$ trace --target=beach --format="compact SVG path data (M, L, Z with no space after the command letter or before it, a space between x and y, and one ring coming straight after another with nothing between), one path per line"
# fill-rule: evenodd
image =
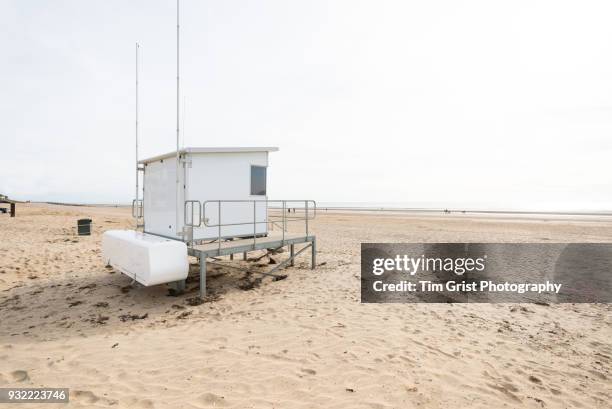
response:
M606 408L612 398L612 305L604 304L361 304L360 300L360 242L408 243L413 242L612 242L612 217L509 216L457 214L434 215L387 212L320 211L309 227L317 237L317 267L311 271L308 251L301 255L295 266L282 271L288 277L278 281L257 274L245 275L245 270L264 271L273 266L267 258L251 263L224 257L208 264L208 299L200 305L197 299L197 265L192 265L185 295L170 296L167 286L144 287L131 284L130 278L105 266L101 258L101 236L106 229L134 229L129 208L18 204L16 218L0 215L0 387L70 387L70 407L159 408L444 408L449 407ZM92 236L76 236L76 220L87 216L93 220ZM282 253L272 257L278 262L287 256ZM46 404L42 407L67 407L62 404Z

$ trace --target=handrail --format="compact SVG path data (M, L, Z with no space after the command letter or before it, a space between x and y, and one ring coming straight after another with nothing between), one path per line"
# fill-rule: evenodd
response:
M132 217L137 218L142 218L143 216L143 199L133 199L132 204Z
M192 227L200 227L202 222L202 205L200 201L196 200L185 200L184 203L184 222L185 226ZM198 203L198 224L194 224L194 204ZM191 203L191 221L189 224L187 221L187 208L188 203Z
M252 225L253 227L253 245L255 246L257 242L257 225L270 223L278 225L282 228L282 241L284 242L288 222L304 221L305 225L305 235L309 236L309 226L308 222L315 219L317 207L315 200L264 200L260 199L248 200L229 199L231 200L209 200L202 202L195 200L186 200L184 203L184 225L192 228L204 226L210 228L217 228L217 238L220 252L221 248L221 242L224 237L222 227ZM251 204L253 209L253 219L245 222L237 222L223 223L222 215L223 204L228 203L238 203ZM212 203L217 204L216 214L217 218L216 223L211 223L206 214L207 206ZM257 209L265 203L266 214L261 221L257 220ZM268 209L277 210L283 212L280 214L270 214ZM191 220L188 221L188 204L191 204ZM198 224L195 223L195 204L197 204ZM304 210L303 216L296 215L296 210ZM278 207L270 207L269 204L278 205ZM294 214L289 213L290 209L294 209Z
M193 228L204 226L210 228L217 228L217 239L220 243L222 238L228 238L223 236L223 227L249 225L253 225L253 241L255 246L257 239L257 225L271 223L282 228L283 243L285 238L288 222L304 221L305 225L305 235L309 236L309 226L308 222L316 218L317 206L315 200L264 200L260 199L250 200L227 199L229 200L209 200L202 202L195 200L184 200L184 227L190 227L193 234ZM228 203L239 203L252 204L253 210L253 219L245 222L239 222L223 223L222 214L223 204ZM212 203L217 204L216 214L217 218L216 223L210 223L209 219L206 215L207 206ZM257 220L257 213L258 207L263 203L265 203L266 214L262 220ZM269 209L282 212L280 214L269 213ZM303 216L298 216L295 212L299 210L303 210ZM193 241L193 235L186 239L189 242ZM290 215L290 209L293 209L294 214ZM195 219L196 213L198 218L196 224ZM274 206L268 206L275 203L278 207ZM191 216L190 220L188 217L189 213Z
M206 227L232 226L268 223L268 220L260 221L256 221L256 215L254 212L254 222L228 223L209 224L207 221L206 212L206 208L209 203L218 203L220 209L222 203L281 203L283 207L279 208L272 207L274 209L283 210L287 209L286 203L304 203L305 217L287 217L287 212L283 211L282 216L279 216L286 226L286 220L295 221L303 221L314 220L316 216L316 201L312 200L207 200L202 203L202 218ZM312 218L310 215L308 203L312 203Z

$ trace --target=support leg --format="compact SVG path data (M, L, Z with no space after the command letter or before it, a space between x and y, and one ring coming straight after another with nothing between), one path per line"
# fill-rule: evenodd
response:
M186 284L186 280L181 280L171 283L171 287L175 292L178 295L182 294L185 292Z
M316 239L313 239L313 240L311 244L311 269L315 269L316 263Z
M290 247L290 254L291 260L290 264L291 266L295 266L294 259L293 259L295 252L294 244L291 244Z
M246 261L247 259L247 252L243 252L243 260Z
M230 260L233 260L234 258L234 254L232 254L234 253L230 254Z
M200 267L200 299L202 299L203 300L206 296L206 270L207 272L206 263L206 257L202 255L199 259Z

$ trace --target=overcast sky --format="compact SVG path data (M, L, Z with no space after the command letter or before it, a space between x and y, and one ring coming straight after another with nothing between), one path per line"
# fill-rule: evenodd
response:
M271 198L311 198L321 202L401 202L417 205L575 210L612 210L612 3L587 1L312 1L214 1L182 0L181 5L181 70L184 111L184 146L279 146L281 151L271 154L268 193ZM0 0L0 52L0 192L21 199L85 202L130 202L133 196L134 138L134 42L141 42L141 158L171 151L175 143L175 1L154 1L14 1Z

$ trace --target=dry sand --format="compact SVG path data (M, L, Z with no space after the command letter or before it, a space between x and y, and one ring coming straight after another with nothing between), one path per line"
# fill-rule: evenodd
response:
M444 304L368 305L359 303L359 243L367 241L404 242L417 241L559 242L612 241L612 221L577 221L544 219L516 220L453 215L438 217L392 214L319 213L311 229L317 234L320 251L317 270L309 270L309 257L305 253L283 281L266 279L250 291L239 288L249 281L239 269L209 265L209 291L214 299L201 305L191 305L198 285L190 281L187 295L170 297L165 286L129 288L130 279L104 267L100 257L100 241L103 230L132 227L128 209L18 204L16 219L0 214L0 387L70 387L72 407L189 408L219 407L332 408L560 407L609 407L612 393L612 307L608 305L490 305ZM76 219L83 215L94 218L94 234L88 238L75 236ZM45 408L67 406L44 404Z

